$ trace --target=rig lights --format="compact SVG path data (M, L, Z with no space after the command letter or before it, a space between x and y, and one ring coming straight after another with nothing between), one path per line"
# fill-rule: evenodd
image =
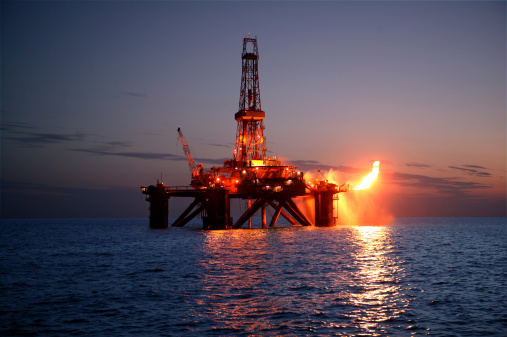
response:
M148 188L142 187L142 192L147 195L147 199L150 203L150 228L164 228L168 226L168 199L172 197L192 197L196 198L172 225L174 227L182 227L199 214L203 215L203 229L216 229L239 228L254 215L251 200L256 199L255 208L272 206L277 213L270 225L274 227L278 214L288 218L289 222L293 224L298 223L304 226L333 226L336 220L333 214L334 194L348 191L349 187L343 185L339 187L324 180L307 181L303 172L290 165L283 165L276 155L267 158L266 140L263 133L265 112L261 108L259 93L257 39L244 38L242 60L250 63L243 63L239 107L235 117L237 125L236 141L232 160L223 160L223 167L212 166L209 170L204 170L202 164L195 165L188 146L179 127L178 133L192 176L191 189L184 187L169 188L162 184L153 185ZM310 222L292 199L305 196L313 197L317 200L314 215L314 224ZM232 198L250 200L248 210L234 223L230 214L230 202ZM254 53L247 52L247 43L254 43ZM378 171L378 162L373 167L372 174ZM263 228L268 226L263 218ZM282 213L283 207L289 213Z

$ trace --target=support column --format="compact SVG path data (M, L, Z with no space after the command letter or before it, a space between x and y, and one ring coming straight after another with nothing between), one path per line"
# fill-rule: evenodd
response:
M227 229L231 226L232 222L232 218L230 216L230 201L229 194L227 190L220 188L215 189L208 189L206 192L206 199L204 208L205 208L207 216L203 217L203 229Z
M318 191L314 193L315 199L315 226L320 227L330 227L335 225L333 214L333 196L336 192L334 191L323 190L325 191Z
M149 222L152 229L160 229L168 227L168 197L165 190L165 185L158 183L156 186L152 185L148 187L145 193L150 204L150 218Z

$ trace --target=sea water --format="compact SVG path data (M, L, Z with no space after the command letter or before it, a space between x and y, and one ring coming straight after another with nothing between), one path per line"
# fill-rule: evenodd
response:
M147 219L99 219L1 220L0 259L0 335L7 336L203 336L404 336L419 335L442 336L507 336L507 218L397 218L387 226L339 226L331 228L290 227L217 231L202 231L197 220L182 228L150 230Z

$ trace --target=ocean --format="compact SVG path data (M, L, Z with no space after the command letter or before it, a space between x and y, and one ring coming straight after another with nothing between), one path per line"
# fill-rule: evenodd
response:
M219 231L203 231L197 218L186 227L155 230L149 228L147 219L103 219L1 220L0 257L0 336L361 336L507 336L507 218L395 218L389 226L338 226L330 228L289 227Z

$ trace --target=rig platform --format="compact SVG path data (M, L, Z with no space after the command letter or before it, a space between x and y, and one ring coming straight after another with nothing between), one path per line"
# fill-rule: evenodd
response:
M150 205L150 228L168 228L169 199L176 197L195 198L192 202L175 221L171 226L181 227L200 214L203 224L203 229L236 229L242 227L248 220L251 227L251 218L260 210L263 227L274 227L280 215L293 225L312 226L333 226L337 223L334 214L334 205L339 193L348 191L351 186L344 184L340 186L326 181L306 181L302 172L295 166L283 165L275 156L267 157L266 139L264 135L264 123L265 113L261 108L258 69L258 55L257 38L245 37L243 42L242 65L242 75L239 108L235 115L237 123L236 142L232 160L225 160L222 167L212 167L205 171L202 164L195 165L192 154L179 126L177 131L192 174L191 186L175 187L166 186L162 182L146 187L140 187ZM314 219L309 219L293 200L301 197L314 198ZM241 199L248 203L248 208L235 222L231 215L231 199ZM268 206L273 208L274 212L268 225L266 211Z

